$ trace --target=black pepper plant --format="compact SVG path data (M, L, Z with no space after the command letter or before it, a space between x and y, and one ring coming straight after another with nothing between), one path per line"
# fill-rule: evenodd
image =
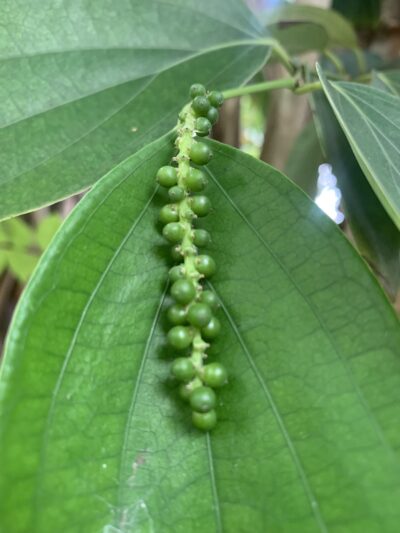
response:
M0 9L0 345L5 321L12 313L9 296L20 295L11 275L32 257L47 244L46 216L75 205L41 258L20 299L5 341L0 370L0 533L398 533L400 520L400 333L397 315L400 283L400 71L397 62L375 54L384 48L385 33L395 37L397 27L368 17L397 1L332 0L333 10L282 0L278 9L255 14L240 0L1 0ZM218 140L240 130L237 148L207 136L218 119ZM245 1L254 8L278 2ZM33 243L29 230L33 223L40 230ZM331 220L320 208L329 199ZM308 94L300 105L297 94Z

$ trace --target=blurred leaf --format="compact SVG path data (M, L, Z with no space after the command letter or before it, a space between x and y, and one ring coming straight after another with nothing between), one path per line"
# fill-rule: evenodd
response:
M177 112L188 99L188 88L194 82L202 82L213 87L224 89L242 84L265 63L269 48L256 43L264 33L255 18L240 0L227 0L217 3L213 0L152 0L148 2L133 0L119 2L68 0L27 0L23 2L2 0L0 10L0 185L2 192L0 199L0 219L48 204L87 188L101 176L138 149L175 125Z
M297 23L287 26L279 24L268 26L268 29L272 36L279 41L282 46L292 55L296 55L313 50L324 50L328 45L329 41L329 37L325 28L320 25L313 23L305 22L303 23Z
M381 4L382 4L381 0L333 0L332 7L335 10L340 13L349 20L350 20L353 26L360 30L368 30L375 29L379 22L380 18Z
M334 174L338 177L338 184L343 196L343 208L353 236L360 252L366 259L380 278L390 296L394 300L400 287L400 233L388 215L366 179L336 118L323 92L316 92L311 95L314 111L314 117L326 157L326 162L332 165Z
M220 392L219 425L209 436L192 429L188 407L178 403L168 383L169 363L164 359L165 325L159 313L165 303L168 248L156 228L157 214L167 195L156 189L153 178L158 168L172 157L172 141L164 138L136 153L97 184L78 205L58 233L24 295L10 331L1 379L2 433L0 439L1 470L0 526L8 533L147 531L170 533L296 531L309 533L342 529L349 531L395 531L400 520L399 453L400 334L396 317L372 275L336 226L303 194L275 169L227 146L211 143L215 155L208 169L214 212L205 222L214 239L211 251L220 267L210 287L219 294L224 333L210 351L230 368L230 384Z
M310 121L299 134L289 155L285 170L285 174L289 177L312 198L315 197L318 171L318 167L325 161L324 156L321 150L320 141L315 128L314 122Z
M2 252L3 262L22 283L26 282L34 269L38 261L40 253L37 244L35 233L31 226L20 218L16 218L4 221L0 225L0 249Z
M383 90L391 94L395 95L400 96L400 70L390 70L385 72L373 71L372 74L372 84L375 88Z
M357 37L351 25L342 15L332 10L317 7L308 5L290 4L292 5L285 5L272 11L268 11L266 15L265 21L268 25L283 22L311 22L324 28L328 35L331 46L335 45L352 48L356 47L358 43Z
M36 231L36 238L39 244L44 251L51 241L55 233L61 225L62 221L62 217L57 213L51 213L40 220L37 226Z
M329 82L325 77L321 68L317 66L318 73L331 106L351 146L353 151L371 186L394 223L400 228L400 99L396 96L385 93L375 88L354 83L342 82Z

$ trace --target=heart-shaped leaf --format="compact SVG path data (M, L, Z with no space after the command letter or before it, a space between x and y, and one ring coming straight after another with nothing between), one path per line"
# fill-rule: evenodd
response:
M211 142L215 156L208 168L214 213L204 221L214 238L211 250L219 269L210 286L220 296L223 333L209 354L230 368L230 382L220 393L219 424L211 434L202 434L191 427L188 407L180 403L169 379L163 311L167 298L165 245L157 228L158 211L167 196L153 185L157 168L168 161L172 152L170 138L163 138L134 155L97 184L75 209L47 251L18 308L8 340L1 380L2 433L0 443L1 468L0 529L11 533L150 531L174 532L235 531L395 531L399 522L399 443L400 335L395 315L369 271L339 230L303 193L276 170L232 148Z
M324 75L322 69L317 65L318 71L325 93L334 112L351 146L353 151L371 186L394 223L400 229L400 98L372 87L355 83L341 82L329 82Z
M211 0L131 1L112 2L108 1L52 0L16 2L5 0L1 3L0 56L0 183L2 193L0 199L0 218L27 211L55 201L84 189L139 148L172 128L178 111L188 99L188 87L196 81L220 89L240 85L255 73L265 62L268 48L256 43L263 31L250 13L239 0L228 0L218 4Z

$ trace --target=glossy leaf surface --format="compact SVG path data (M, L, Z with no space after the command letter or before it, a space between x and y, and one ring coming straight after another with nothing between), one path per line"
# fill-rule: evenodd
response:
M393 221L400 229L400 98L372 87L355 83L341 82L329 82L325 77L322 70L318 68L319 75L323 85L325 93L340 124L350 144L359 164L363 170L372 188Z
M210 286L220 298L223 333L210 350L210 359L223 361L230 370L230 383L219 393L219 424L209 436L192 429L187 406L180 403L169 379L169 360L165 350L166 258L169 254L157 228L158 211L166 196L154 186L155 171L171 157L171 141L165 137L137 153L106 176L79 204L49 247L21 302L10 332L1 378L2 433L1 438L0 526L11 533L55 531L120 532L289 531L395 531L399 521L399 442L400 334L394 313L365 265L334 224L292 183L272 168L232 148L213 143L214 157L208 169L214 212L203 222L214 238L210 250L219 268Z
M222 90L242 84L264 64L268 49L264 46L251 46L262 34L257 22L240 0L228 0L223 2L186 0L161 1L124 0L117 2L106 0L48 0L19 2L4 0L0 7L0 140L0 218L31 210L85 189L135 151L175 126L177 113L188 99L188 89L193 82L200 82Z

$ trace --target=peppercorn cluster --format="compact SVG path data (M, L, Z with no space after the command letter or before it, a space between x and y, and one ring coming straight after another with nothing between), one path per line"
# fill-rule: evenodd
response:
M156 179L161 186L168 188L169 203L161 209L159 218L163 226L162 234L172 246L172 258L177 264L170 269L169 276L171 284L170 294L174 302L167 310L167 318L171 326L167 335L168 344L174 349L182 354L173 361L171 368L172 375L180 384L179 388L180 396L191 405L192 413L192 421L197 428L208 431L214 428L217 421L216 406L217 400L214 389L223 386L227 381L227 372L224 366L218 362L204 364L211 341L219 334L221 326L216 314L219 306L217 296L211 290L204 290L203 281L214 274L216 267L214 259L210 255L199 252L211 242L210 234L206 230L194 227L198 218L207 216L211 211L211 203L208 197L202 194L207 185L207 177L201 167L207 164L212 156L212 150L201 139L209 134L219 115L218 108L223 104L223 95L217 91L207 92L202 84L193 84L190 89L191 102L183 108L179 116L176 142L177 154L170 165L161 167L157 173Z

